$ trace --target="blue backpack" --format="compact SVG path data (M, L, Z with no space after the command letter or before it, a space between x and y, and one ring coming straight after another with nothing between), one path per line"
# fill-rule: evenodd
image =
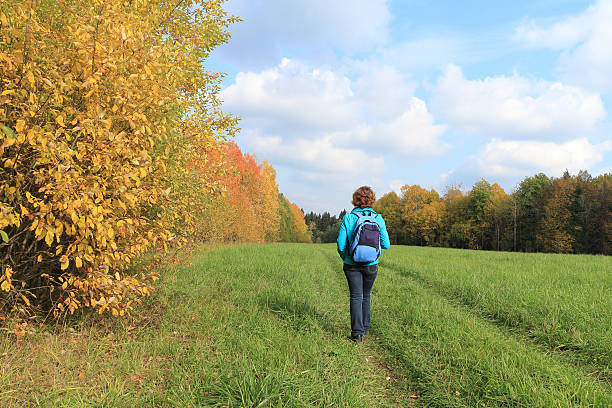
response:
M378 214L371 210L362 212L351 212L358 217L350 244L350 253L353 261L358 264L367 264L376 261L381 254L380 237L380 230L375 218Z

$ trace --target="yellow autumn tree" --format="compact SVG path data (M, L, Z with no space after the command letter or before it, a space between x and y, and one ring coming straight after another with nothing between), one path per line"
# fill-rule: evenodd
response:
M496 183L491 186L492 190L492 196L485 206L484 210L485 220L490 230L490 239L491 245L496 251L501 249L504 232L510 228L509 224L511 219L512 205L512 197L505 193L502 187Z
M265 236L264 238L265 242L277 242L280 238L280 213L278 197L278 185L276 181L276 170L266 159L259 165L262 177L261 180L261 204L258 217L263 227ZM302 220L304 219L302 213Z
M229 38L228 25L235 21L222 10L221 1L107 0L81 0L50 2L0 0L0 288L0 306L36 303L57 313L89 307L122 315L138 297L150 291L150 275L130 276L123 272L132 259L152 246L165 246L180 239L176 234L194 227L192 207L216 189L188 169L188 165L219 139L234 133L236 120L220 111L218 97L221 75L204 70L203 64L212 49Z
M200 225L202 240L240 242L244 241L261 243L278 241L280 232L280 218L278 197L278 186L276 182L276 172L272 165L265 160L259 164L253 156L241 151L237 144L232 142L222 143L222 148L208 154L209 160L205 166L199 168L198 172L202 178L212 182L218 193L215 197L204 205L203 216L196 220Z
M401 218L404 224L405 232L406 236L410 243L422 245L432 243L438 237L443 213L443 205L440 201L438 193L433 189L429 191L417 185L406 185L401 188L402 197L401 202L402 209L401 214Z

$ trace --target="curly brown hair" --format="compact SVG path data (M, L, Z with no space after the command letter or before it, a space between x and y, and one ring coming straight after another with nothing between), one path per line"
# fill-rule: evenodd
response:
M376 196L373 190L368 186L362 186L357 189L353 194L352 203L355 207L364 208L369 207L373 207L376 201Z

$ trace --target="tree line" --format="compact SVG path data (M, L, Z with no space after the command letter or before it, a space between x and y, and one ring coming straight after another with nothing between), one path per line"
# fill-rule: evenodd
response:
M604 174L594 178L584 170L573 176L566 171L561 177L556 178L540 173L524 179L511 194L507 194L498 184L491 184L483 179L475 183L466 194L459 188L451 187L441 196L434 190L427 190L417 185L404 185L399 196L394 192L386 194L377 201L375 208L385 219L392 242L399 244L507 251L573 253L612 254L612 174Z
M374 209L384 217L391 241L396 244L507 251L601 254L612 255L612 174L604 174L593 178L586 170L572 176L566 171L560 178L549 177L542 173L524 179L511 194L507 194L498 184L491 184L483 179L475 183L469 191L465 192L459 187L448 187L442 196L435 189L427 190L418 185L406 185L401 188L399 196L396 192L387 193L377 200ZM337 217L327 212L321 214L307 213L304 219L312 232L313 242L335 242L342 217L346 212L342 211Z
M306 213L304 217L309 230L312 236L312 242L317 243L328 243L335 242L339 231L341 221L346 212L344 209L338 216L332 215L328 212L323 212L321 215L313 212Z

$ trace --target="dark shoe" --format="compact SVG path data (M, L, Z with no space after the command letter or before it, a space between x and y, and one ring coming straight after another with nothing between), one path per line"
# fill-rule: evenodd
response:
M350 340L355 342L360 343L362 342L362 338L364 338L360 335L355 335L357 336L350 336L349 338Z

